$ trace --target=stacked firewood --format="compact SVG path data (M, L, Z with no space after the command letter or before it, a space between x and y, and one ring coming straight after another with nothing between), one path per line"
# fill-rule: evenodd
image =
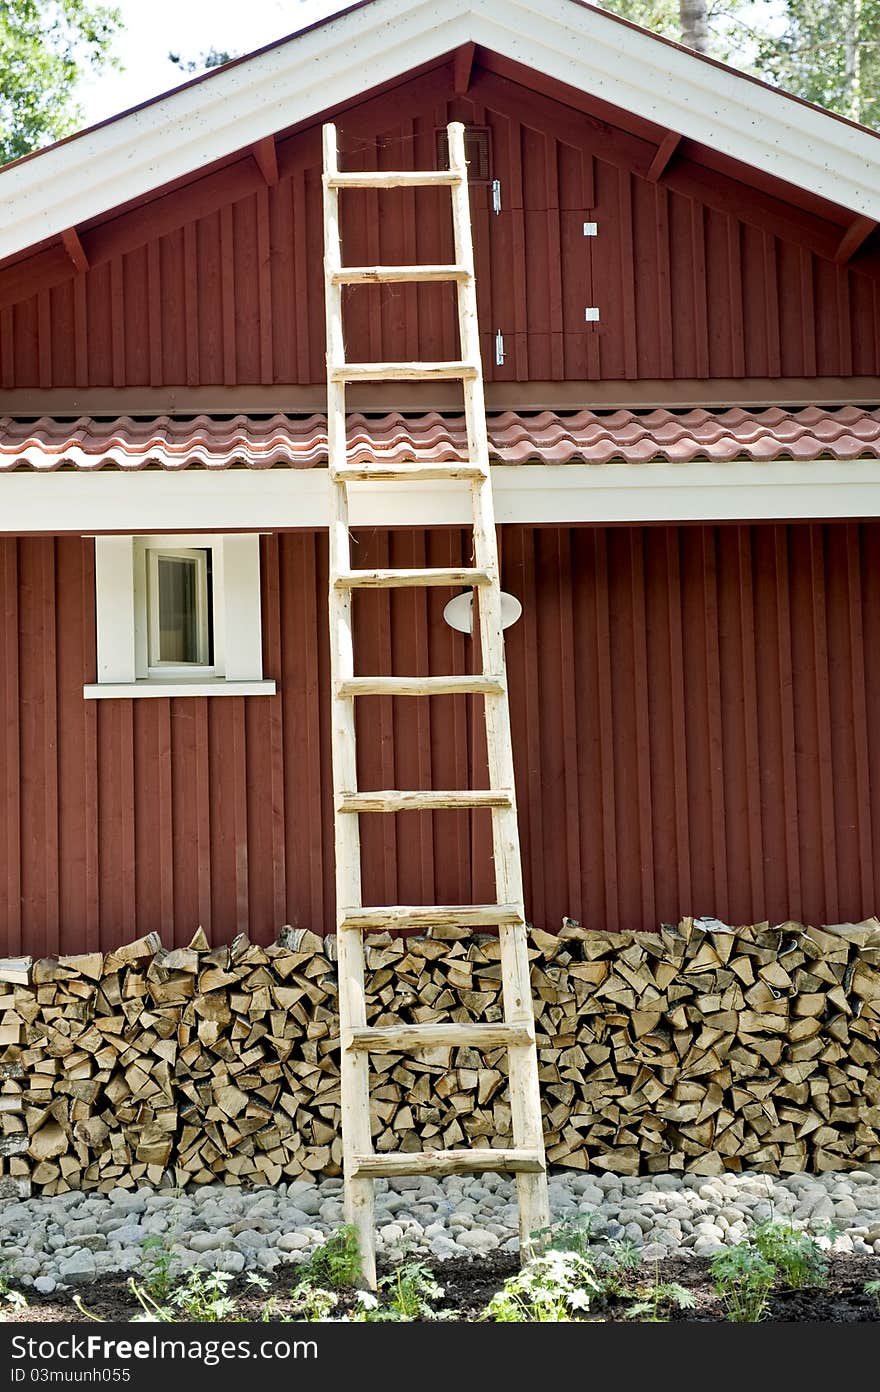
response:
M686 919L655 934L604 934L566 921L558 935L532 931L530 949L548 1157L556 1165L633 1174L674 1170L708 1174L751 1168L773 1172L844 1169L880 1161L880 922L818 930L793 923L730 929L714 921ZM278 944L262 948L240 936L230 946L212 950L200 930L187 948L165 951L154 934L109 953L0 964L0 1171L48 1193L141 1184L276 1183L283 1178L340 1173L338 1020L334 940L286 928ZM505 1051L437 1048L414 1056L374 1055L373 1133L379 1152L511 1144ZM421 938L370 934L367 983L369 1023L501 1020L501 965L498 939L448 927Z

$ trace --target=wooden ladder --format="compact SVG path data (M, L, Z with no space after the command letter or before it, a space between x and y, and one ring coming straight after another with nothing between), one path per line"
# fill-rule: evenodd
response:
M376 1285L372 1180L378 1177L491 1172L516 1173L521 1252L550 1220L526 934L501 612L501 592L486 426L463 124L448 126L449 169L423 172L339 172L335 126L324 125L324 222L330 496L330 572L329 605L341 1067L341 1105L346 1218L356 1226L365 1282ZM507 1048L514 1147L385 1154L373 1152L370 1121L369 1054L458 1047ZM504 1023L407 1025L368 1028L365 1005L364 929L426 929L433 925L497 926L500 935ZM358 813L447 808L491 810L497 903L483 905L363 907ZM478 693L484 700L490 787L485 790L357 791L354 697L371 694L426 696L443 693ZM351 597L354 589L428 586L477 587L483 674L422 677L354 676ZM474 567L446 569L352 569L350 549L348 486L353 481L458 479L469 482L473 501ZM468 452L466 463L348 463L344 385L350 380L457 379L463 383ZM348 363L345 358L342 321L343 285L450 281L456 283L462 359L449 362ZM455 264L343 267L338 193L347 188L449 187L451 191Z

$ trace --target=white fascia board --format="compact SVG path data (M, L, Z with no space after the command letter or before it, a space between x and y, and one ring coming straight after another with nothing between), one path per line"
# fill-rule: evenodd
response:
M803 462L657 463L586 465L498 465L492 471L498 522L531 524L624 523L880 517L880 460ZM305 470L225 471L45 473L18 471L0 476L0 534L76 534L272 531L328 526L329 489L326 469ZM442 481L429 484L361 483L350 488L352 526L381 527L463 526L472 522L468 488Z
M880 139L725 68L713 65L573 0L423 0L403 6L400 0L371 0L229 69L0 172L0 195L7 211L0 227L0 259L204 167L269 135L360 96L367 76L371 89L472 40L553 77L860 213L880 220Z

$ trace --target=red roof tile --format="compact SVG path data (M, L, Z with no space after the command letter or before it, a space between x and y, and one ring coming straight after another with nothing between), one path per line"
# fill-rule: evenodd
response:
M880 409L846 406L841 408L692 410L675 412L669 410L523 414L507 412L488 416L491 455L506 464L537 462L547 464L668 461L807 460L827 455L839 459L880 458ZM45 418L32 422L0 417L0 469L128 469L310 467L327 463L326 418L320 414L306 417L276 415L272 417L120 419L109 421L81 418L74 422ZM441 461L466 457L464 417L429 413L422 415L348 416L350 455L353 461L415 459Z

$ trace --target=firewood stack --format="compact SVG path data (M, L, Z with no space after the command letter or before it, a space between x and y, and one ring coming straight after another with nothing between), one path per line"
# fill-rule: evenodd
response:
M749 1168L774 1172L845 1169L880 1161L880 922L818 930L794 923L729 930L713 921L686 919L655 934L604 934L566 921L559 936L533 930L530 946L548 1157L556 1165L629 1174L683 1170L705 1175ZM187 948L164 951L155 934L105 954L0 963L0 1171L47 1193L143 1184L272 1183L304 1174L339 1174L339 1046L333 940L286 928L278 945L260 947L239 936L231 946L212 950L200 930ZM441 1049L415 1056L375 1056L374 1141L379 1151L511 1143L502 1050ZM444 929L424 938L370 935L367 988L370 1024L501 1019L499 942L463 929Z

